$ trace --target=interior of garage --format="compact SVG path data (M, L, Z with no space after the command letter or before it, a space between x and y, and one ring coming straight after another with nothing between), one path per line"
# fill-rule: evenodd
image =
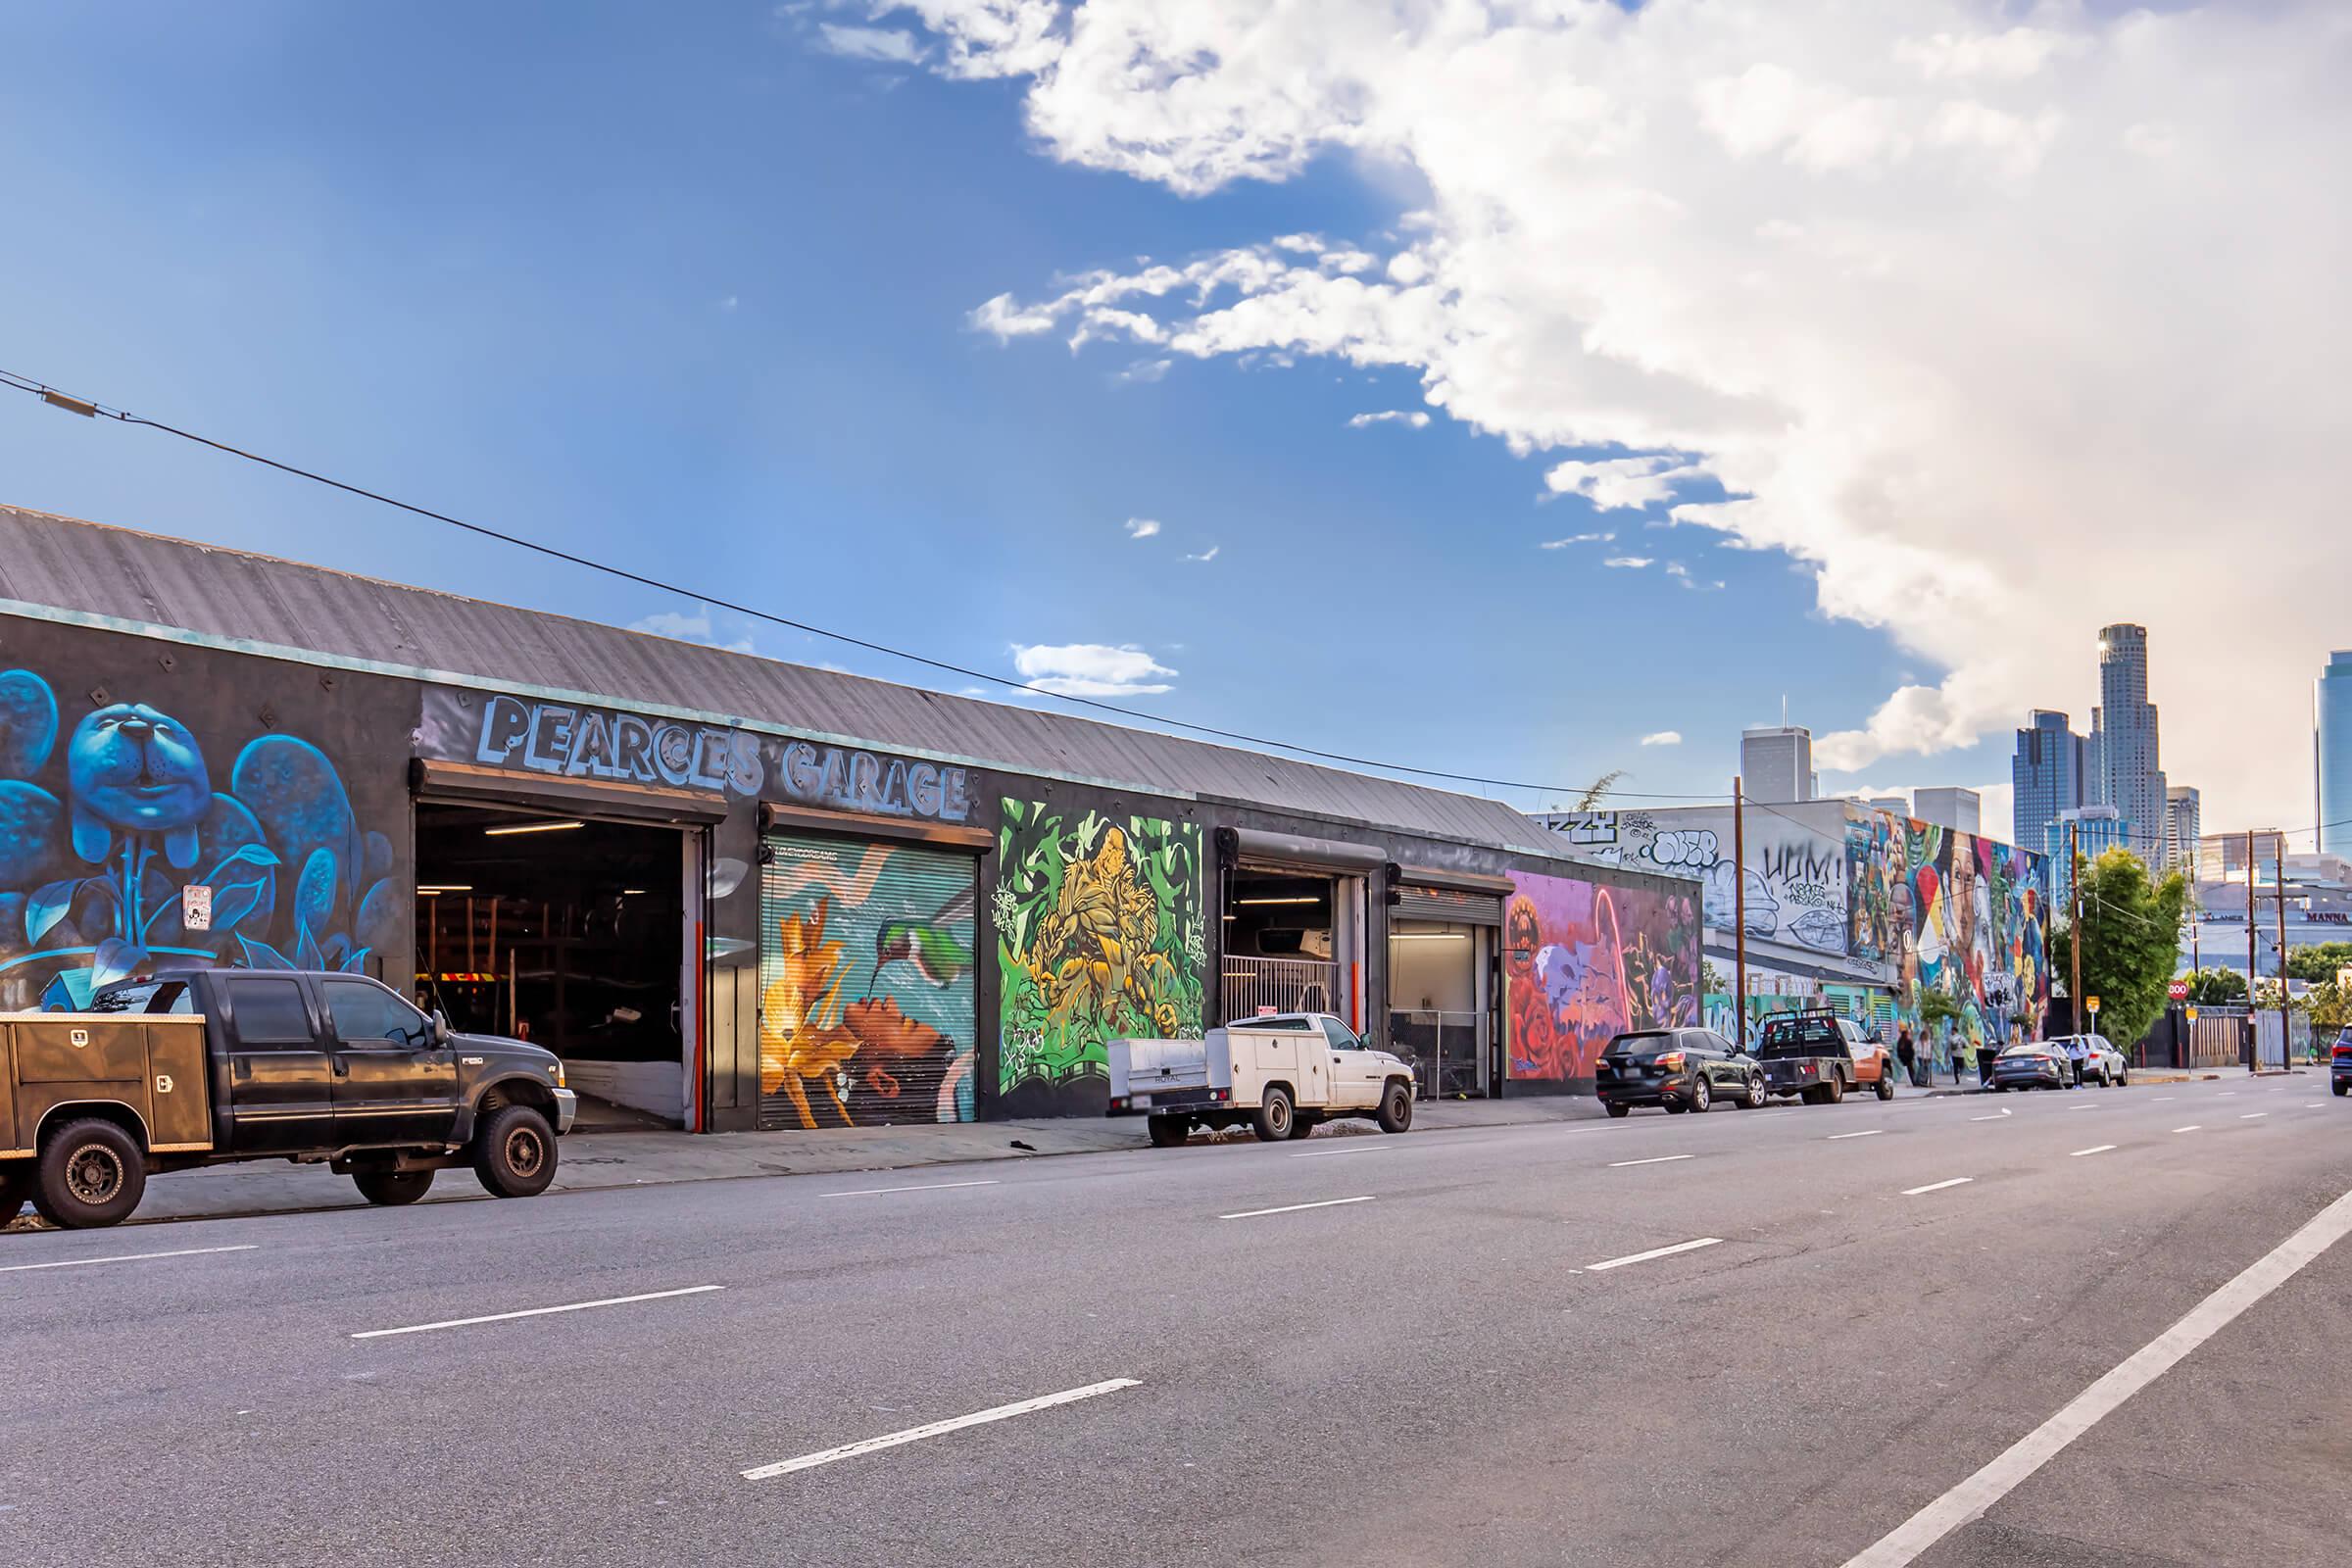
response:
M1222 913L1224 1017L1246 1017L1261 1011L1344 1011L1348 989L1339 956L1338 908L1340 879L1310 871L1241 866L1229 873L1226 906Z
M684 1112L680 1000L686 947L682 834L677 828L600 820L561 812L419 803L416 819L417 996L422 1004L441 1008L457 1030L523 1038L564 1057L570 1086L580 1093L582 1127L677 1126Z

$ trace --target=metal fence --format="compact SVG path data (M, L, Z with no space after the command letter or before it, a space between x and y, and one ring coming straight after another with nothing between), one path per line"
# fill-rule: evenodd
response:
M1391 1050L1414 1061L1417 1095L1422 1099L1485 1096L1480 1016L1477 1012L1423 1009L1395 1009L1389 1014Z
M1225 1019L1246 1019L1263 1010L1340 1012L1346 997L1339 963L1329 961L1228 956L1223 961L1222 983Z

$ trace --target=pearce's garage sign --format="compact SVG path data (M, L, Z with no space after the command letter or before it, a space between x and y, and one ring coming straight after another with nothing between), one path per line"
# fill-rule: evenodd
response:
M613 710L497 694L432 689L425 696L418 744L420 755L564 778L583 778L708 790L738 798L783 800L808 806L959 823L970 817L967 771L959 766Z

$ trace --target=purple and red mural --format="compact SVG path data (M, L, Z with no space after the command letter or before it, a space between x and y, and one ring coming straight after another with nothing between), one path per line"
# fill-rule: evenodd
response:
M1653 891L1515 870L1508 874L1516 890L1506 906L1503 937L1510 1079L1562 1082L1592 1077L1598 1054L1611 1037L1625 1030L1700 1024L1701 910L1691 893Z

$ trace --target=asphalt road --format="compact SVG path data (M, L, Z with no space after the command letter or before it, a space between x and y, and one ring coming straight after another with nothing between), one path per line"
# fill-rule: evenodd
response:
M0 1239L0 1546L11 1564L972 1564L1232 1563L1847 1564L2052 1418L2352 1190L2352 1104L2300 1077L1737 1112L1096 1155L858 1176L802 1177ZM2207 1325L2173 1364L1910 1558L1928 1566L2341 1562L2352 1509L2352 1379L2337 1322L2352 1285L2352 1244L2327 1246L2270 1294ZM840 1456L839 1447L1081 1390L1083 1396Z

